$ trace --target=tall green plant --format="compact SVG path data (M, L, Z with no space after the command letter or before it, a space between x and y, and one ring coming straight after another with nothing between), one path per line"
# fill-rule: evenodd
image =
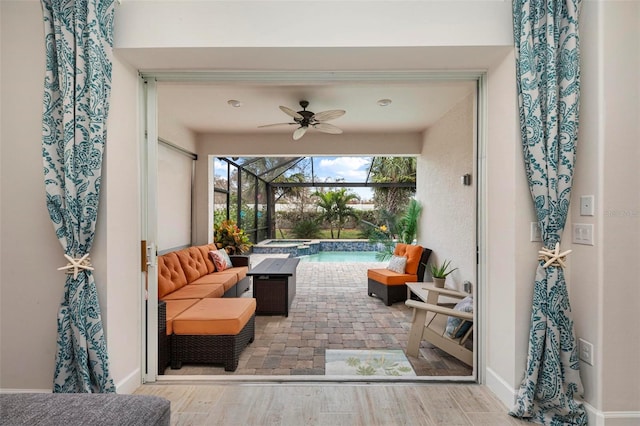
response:
M340 188L342 189L323 192L317 191L312 194L315 197L317 197L316 205L322 209L321 220L329 225L332 240L334 237L334 229L337 229L337 238L340 238L341 231L347 221L351 217L358 219L357 212L347 203L360 197L354 193L350 193L344 188Z
M377 225L364 221L361 222L372 227L369 240L373 243L379 244L381 247L376 255L376 260L383 261L391 257L395 249L396 243L412 244L417 236L419 220L422 211L422 207L417 200L411 199L405 211L395 215L386 210L379 211L380 221L383 225Z
M398 221L398 233L399 241L408 244L412 244L417 235L418 227L418 221L422 211L422 207L418 201L412 198L408 204L407 208Z

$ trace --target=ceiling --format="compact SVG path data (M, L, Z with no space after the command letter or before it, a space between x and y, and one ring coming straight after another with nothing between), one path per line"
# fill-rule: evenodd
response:
M299 100L306 100L310 102L308 109L316 113L332 109L344 109L347 114L330 122L343 129L345 134L369 132L421 132L440 118L457 103L476 90L478 76L513 48L503 46L438 46L430 47L322 48L318 47L290 48L122 48L116 49L117 55L140 71L144 77L157 79L159 119L167 119L197 133L232 133L255 134L292 133L297 126L257 128L262 125L291 121L279 108L281 104L299 112ZM392 99L391 105L381 108L376 102L381 99ZM226 103L231 99L241 101L241 107L233 108Z
M320 81L294 83L210 81L158 81L158 109L160 118L171 117L171 121L197 133L292 133L298 126L279 126L261 129L257 126L293 121L278 108L281 104L297 111L302 110L298 101L305 100L309 101L308 111L318 112L334 109L343 109L347 114L329 122L343 130L344 134L376 132L421 132L434 123L457 103L475 91L477 84L475 78L444 80L442 78L424 81L360 82L356 81L342 82ZM377 105L380 99L390 99L392 103L384 107ZM241 102L241 107L233 107L228 104L229 99Z

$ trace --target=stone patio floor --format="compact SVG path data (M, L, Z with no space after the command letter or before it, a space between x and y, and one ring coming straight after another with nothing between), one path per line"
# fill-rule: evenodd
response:
M385 267L387 263L324 263L300 262L297 269L297 291L288 316L256 316L256 327L255 340L242 352L237 370L233 372L225 372L221 365L185 365L179 370L166 369L165 375L254 375L259 376L324 375L325 349L406 349L412 312L404 303L396 303L388 307L378 298L368 296L366 270L370 268ZM420 358L408 357L417 376L468 376L473 373L470 367L427 343L422 341ZM252 255L251 264L255 265L262 259L257 255ZM252 298L252 288L242 296Z

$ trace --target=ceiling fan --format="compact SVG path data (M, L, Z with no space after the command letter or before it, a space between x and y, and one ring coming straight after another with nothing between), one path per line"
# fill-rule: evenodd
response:
M258 126L259 128L286 125L298 125L299 127L293 132L293 140L299 140L307 131L311 127L323 133L336 134L341 134L342 130L335 126L326 122L340 117L346 113L344 110L331 110L315 113L306 110L309 104L307 100L301 100L299 103L303 110L297 112L288 107L282 106L278 107L286 114L293 118L294 122L280 123Z

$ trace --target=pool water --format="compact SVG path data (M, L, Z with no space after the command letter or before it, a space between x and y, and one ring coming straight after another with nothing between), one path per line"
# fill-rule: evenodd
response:
M322 251L316 254L299 257L300 262L379 262L376 258L376 252L372 251L358 252L350 252L328 251Z

